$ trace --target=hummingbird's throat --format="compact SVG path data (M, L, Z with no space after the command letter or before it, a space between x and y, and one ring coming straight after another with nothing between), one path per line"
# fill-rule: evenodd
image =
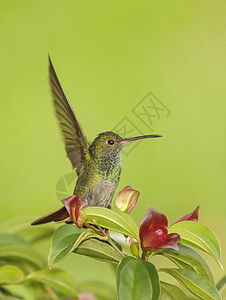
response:
M112 182L114 181L118 181L121 175L122 165L121 159L121 155L122 149L118 150L118 152L115 148L115 150L110 152L102 153L101 158L100 156L98 160L96 160L96 165L99 173L103 176L105 180L108 180Z

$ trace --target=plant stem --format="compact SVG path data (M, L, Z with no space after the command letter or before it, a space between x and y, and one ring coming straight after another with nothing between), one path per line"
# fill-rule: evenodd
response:
M86 227L91 229L97 234L103 237L104 237L107 235L99 231L88 223L86 222L84 223Z
M153 252L149 252L147 256L147 260L148 260L156 254Z
M115 244L110 237L110 235L108 241L111 246L123 257L124 257L124 255L121 251Z
M86 226L94 231L94 232L102 237L106 237L107 239L107 240L112 247L123 257L124 257L124 255L121 251L115 244L110 237L108 230L107 228L105 233L101 227L100 227L98 223L94 224L99 228L100 231L99 231L89 224L90 223L84 222L85 226Z
M142 255L142 259L145 260L147 260L147 251L143 251Z

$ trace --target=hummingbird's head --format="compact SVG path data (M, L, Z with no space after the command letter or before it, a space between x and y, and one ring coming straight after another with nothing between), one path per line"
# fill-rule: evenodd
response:
M142 139L149 138L162 137L159 135L148 135L129 138L123 138L121 137L117 134L113 132L109 131L108 131L98 135L94 140L89 149L91 157L97 162L101 160L109 160L110 164L112 161L112 163L118 160L121 160L121 153L125 145L129 142Z
M116 159L121 153L125 145L120 142L124 139L115 133L110 131L106 131L108 132L101 133L95 138L89 149L90 153L94 160L98 161L98 160L106 158L111 158L115 158Z

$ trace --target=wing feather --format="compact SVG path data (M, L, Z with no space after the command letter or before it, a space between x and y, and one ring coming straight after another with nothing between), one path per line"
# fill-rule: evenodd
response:
M89 145L88 141L82 128L62 88L52 64L50 57L49 58L49 76L51 89L53 97L53 101L56 113L61 130L64 139L67 155L70 160L72 164L73 168L81 169L81 166L84 164L85 160L89 158L89 150L88 152Z

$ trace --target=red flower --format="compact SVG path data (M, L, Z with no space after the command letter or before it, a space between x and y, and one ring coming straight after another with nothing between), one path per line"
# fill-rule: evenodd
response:
M175 233L168 234L168 220L164 214L152 208L148 204L146 213L144 218L140 226L139 234L141 242L141 247L143 251L151 251L155 249L170 248L177 250L179 250L177 243L181 240L179 234Z
M140 192L136 190L134 190L131 186L127 186L121 190L117 195L115 199L115 203L114 204L115 208L127 213L128 214L132 211L137 202Z
M194 210L194 211L186 215L177 221L173 223L173 224L184 221L193 221L197 222L198 220L198 216L200 205Z
M62 200L62 202L67 210L68 213L73 221L77 226L81 228L86 220L87 219L87 215L86 214L82 208L88 205L88 203L81 197L79 197L75 195L74 195Z

